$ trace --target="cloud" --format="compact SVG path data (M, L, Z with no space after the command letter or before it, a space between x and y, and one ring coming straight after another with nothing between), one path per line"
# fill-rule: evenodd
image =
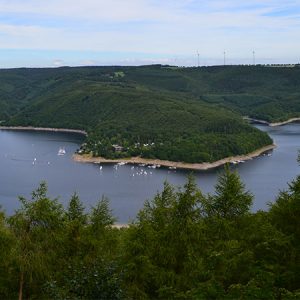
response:
M246 0L242 2L237 0L212 0L208 1L190 0L112 0L108 1L98 0L51 0L47 1L33 0L1 0L0 6L0 49L37 49L41 50L114 52L123 53L123 60L128 53L144 54L142 58L138 56L137 61L154 61L158 57L163 62L165 57L186 56L192 57L197 51L210 62L213 57L218 61L222 55L224 49L233 57L240 59L250 56L254 48L261 57L285 57L289 59L298 57L300 45L299 37L300 33L300 0L287 0L283 2L278 0ZM90 57L78 58L78 63L90 61L95 62Z
M37 26L27 26L19 25L1 24L0 22L0 33L7 36L12 37L17 37L36 38L42 36L43 36L57 32L59 32L55 30L50 28L45 28Z
M73 19L71 18L86 20L120 22L136 21L143 20L156 19L165 14L161 14L159 10L144 0L113 0L109 1L103 0L51 0L47 1L31 0L25 1L12 0L10 1L3 1L0 4L0 12L5 13L12 13L38 15L52 17L62 17L68 19Z

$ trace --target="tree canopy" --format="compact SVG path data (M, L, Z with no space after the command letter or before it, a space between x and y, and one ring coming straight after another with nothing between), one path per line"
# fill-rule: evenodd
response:
M31 200L20 197L20 208L11 216L7 216L2 211L0 215L0 299L99 299L298 299L300 295L300 233L299 229L300 177L291 182L287 191L280 192L275 202L271 204L268 211L251 212L252 194L246 190L237 173L231 171L227 165L220 175L213 194L203 194L195 184L193 176L189 176L185 185L177 188L165 182L163 190L151 200L147 201L133 222L126 227L118 229L113 226L115 221L110 209L108 199L102 198L91 210L86 209L76 193L72 196L66 209L57 200L48 197L46 183L42 183L32 194Z
M190 162L209 162L230 156L245 154L272 143L268 135L250 126L241 116L246 116L271 122L281 121L300 116L299 97L299 66L288 68L261 66L234 66L191 68L171 68L167 66L155 65L136 67L89 67L46 69L24 69L0 70L0 117L1 125L10 125L82 129L88 131L88 138L80 152L110 158L138 156L168 160ZM122 151L115 151L114 145L121 146Z

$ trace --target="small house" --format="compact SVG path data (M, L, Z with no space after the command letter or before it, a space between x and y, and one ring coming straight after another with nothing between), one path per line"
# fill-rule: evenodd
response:
M115 152L122 152L124 148L122 146L115 144L112 145L112 146Z

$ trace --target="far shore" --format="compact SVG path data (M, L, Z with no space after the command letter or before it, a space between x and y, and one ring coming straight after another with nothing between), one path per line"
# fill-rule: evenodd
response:
M76 133L81 134L87 136L87 132L83 130L70 129L60 128L52 128L38 127L26 126L28 127L22 126L0 126L0 130L16 130L25 131L23 130L30 131L40 131L59 132Z
M269 123L269 126L273 127L277 126L281 126L286 124L294 122L298 122L300 121L300 117L298 118L292 118L288 120L281 122Z
M177 162L165 160L153 159L147 159L139 157L135 157L118 159L106 159L102 157L93 157L89 154L74 154L73 159L78 162L89 163L96 163L100 164L111 163L141 164L150 165L158 165L166 167L176 168L181 169L202 170L206 170L216 168L223 165L227 163L238 163L244 161L250 160L261 155L266 152L273 150L277 145L273 144L261 148L248 154L244 155L235 156L229 157L210 163L191 163Z
M285 121L279 122L270 123L264 120L257 119L248 117L244 117L245 120L247 120L258 123L270 126L271 127L281 126L284 125L295 122L299 122L300 121L300 117L291 118Z

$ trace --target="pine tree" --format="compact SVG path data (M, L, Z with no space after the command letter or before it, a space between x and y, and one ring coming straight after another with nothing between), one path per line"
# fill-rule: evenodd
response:
M250 192L245 190L245 185L241 181L239 175L235 172L231 172L229 167L230 166L226 165L223 173L219 176L218 181L215 187L215 195L209 195L207 199L204 203L204 210L208 216L215 216L227 219L233 219L237 217L242 216L249 212L253 200L253 196Z
M51 275L51 271L55 268L56 262L56 255L58 252L59 239L63 224L63 210L62 205L57 202L57 199L49 199L47 195L47 185L43 181L38 188L32 194L32 199L28 200L20 196L21 208L17 210L15 214L8 219L11 230L16 240L14 252L14 258L17 266L19 277L19 299L21 300L24 296L28 297L31 293L37 296L41 293L42 285L38 283Z

